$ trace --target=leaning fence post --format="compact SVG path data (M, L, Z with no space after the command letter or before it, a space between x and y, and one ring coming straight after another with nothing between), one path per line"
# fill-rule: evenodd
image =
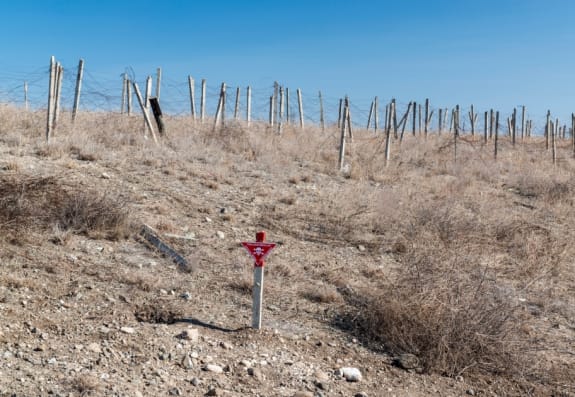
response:
M61 64L58 61L56 69L56 77L55 98L54 113L53 128L55 129L57 125L59 118L61 98L63 75L64 70Z
M150 119L148 110L144 103L144 101L141 94L138 86L136 82L133 82L133 86L136 96L144 117L146 125L151 134L153 139L156 144L158 143L154 129Z
M79 62L76 82L75 91L74 101L72 115L72 123L74 123L76 118L77 113L79 106L81 90L82 80L83 79L84 61L83 59L80 59Z
M343 109L342 108L343 118L344 119L341 123L340 122L341 126L340 145L338 163L339 170L342 171L344 166L345 150L346 125L347 114L348 108L347 103L347 99L346 97L345 105Z
M301 90L298 87L297 91L298 103L299 116L300 122L300 127L303 131L304 127L304 119L303 106Z
M236 90L235 104L234 111L234 119L236 119L236 121L239 117L240 97L240 87L238 86Z
M374 132L377 133L379 121L378 112L378 98L377 95L374 99Z
M162 74L162 70L159 66L157 69L156 86L155 96L159 102L160 99L160 93Z

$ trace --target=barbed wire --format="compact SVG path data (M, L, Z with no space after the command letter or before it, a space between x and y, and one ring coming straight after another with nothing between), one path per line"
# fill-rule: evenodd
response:
M137 76L133 68L127 66L123 72L111 77L94 73L89 70L84 71L79 110L121 112L123 82L125 78L138 83L143 96L148 76ZM23 106L27 105L32 109L43 109L47 107L49 72L47 67L33 70L29 72L19 71L0 71L0 102ZM164 113L176 116L191 115L191 102L188 79L176 80L168 76L162 76L161 89L161 102ZM319 124L321 119L320 108L323 103L325 125L338 123L340 103L343 98L323 95L321 105L318 92L302 92L302 98L305 124ZM371 113L371 129L374 125L375 113L377 111L380 131L384 128L386 107L394 98L378 96L378 107L372 112L373 98L349 98L349 104L353 128L366 128L368 119ZM265 86L251 88L251 120L268 120L270 112L270 96L274 95L275 82ZM237 91L239 86L238 117L245 120L247 109L247 87L226 83L226 95L225 118L234 118ZM72 108L75 93L77 66L64 66L61 93L62 109L68 110ZM206 117L215 115L220 95L221 82L216 83L206 80L205 103ZM287 122L292 123L299 122L299 111L297 95L297 89L289 88L289 101L285 90L283 119ZM430 103L428 112L433 116L429 123L430 131L434 131L438 126L439 109L446 121L442 123L444 130L449 131L453 107L439 107ZM534 114L529 111L526 115L524 122L531 121L534 134L543 134L547 121L546 114ZM469 118L470 106L460 106L459 128L463 131L468 131L472 126ZM490 124L490 109L473 108L477 118L475 129L479 133L485 128L484 116L487 111ZM396 117L399 122L413 101L395 99ZM194 78L195 105L198 118L200 113L201 87L202 78ZM502 133L507 127L506 119L514 112L512 110L500 112L499 129ZM416 101L416 128L419 132L419 106L422 106L421 117L425 117L425 99ZM414 111L412 107L406 121L406 130L411 130ZM133 112L139 111L137 102L132 99ZM520 132L521 128L521 116L518 110L517 124ZM152 95L155 95L156 80L152 82ZM276 99L275 110L279 112L279 99ZM156 73L149 75L155 80ZM425 126L425 119L420 123ZM516 106L520 111L522 106ZM273 118L277 120L277 113Z

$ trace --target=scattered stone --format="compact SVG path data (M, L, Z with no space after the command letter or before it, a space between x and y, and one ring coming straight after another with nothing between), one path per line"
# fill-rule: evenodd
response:
M363 392L359 392L355 394L354 397L368 397L367 393Z
M243 366L248 368L252 367L252 365L251 361L247 360L241 360L239 364Z
M298 391L292 396L295 397L314 397L314 393L309 391Z
M171 389L170 388L169 393L168 391L169 395L177 396L181 396L182 394L179 388L175 387Z
M251 367L247 369L248 374L258 380L263 380L264 378L262 371L258 368L255 368Z
M177 336L178 338L194 342L197 342L199 338L199 333L198 329L193 328L189 328L189 329L183 331L179 334Z
M224 232L220 231L218 231L217 230L216 235L219 239L225 239L225 235Z
M340 369L342 376L349 382L358 382L362 380L362 375L359 369L351 367L345 367Z
M227 342L222 342L224 341L220 342L220 347L221 347L227 350L231 350L233 349L233 345Z
M413 354L405 353L397 357L393 360L393 364L397 366L406 370L414 369L418 368L420 364L419 362L419 358Z
M364 252L366 251L366 247L363 245L358 245L358 247L357 247L360 252Z
M204 372L205 371L212 372L218 374L220 374L224 372L222 367L218 365L212 364L208 364L203 367Z
M111 179L111 176L108 174L104 172L101 174L101 178L104 179Z
M132 327L122 327L121 326L120 331L127 334L133 334L135 333L135 329Z
M186 354L182 359L181 362L181 366L185 369L192 369L194 366L192 359Z
M191 293L187 292L185 292L180 295L181 298L187 301L191 299L192 296Z
M102 352L102 351L101 347L99 343L93 342L94 343L90 343L87 347L87 350L98 354Z
M211 223L212 221L212 219L208 217L205 217L205 221L208 223Z
M468 389L467 391L466 389L466 394L470 395L471 396L475 396L476 394L475 390L473 389Z
M196 377L195 377L191 379L190 382L193 386L198 386L200 384L200 380Z
M212 387L212 388L209 389L205 395L210 397L217 396L215 397L222 395L222 393L218 392L218 389Z

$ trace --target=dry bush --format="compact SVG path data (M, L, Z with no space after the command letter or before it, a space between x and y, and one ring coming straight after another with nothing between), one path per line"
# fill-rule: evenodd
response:
M315 287L309 288L301 293L302 297L312 302L317 303L333 303L339 302L343 299L340 294L336 288L332 285L321 284Z
M172 324L181 319L182 319L183 313L181 310L172 305L167 302L159 300L156 300L145 304L139 305L134 312L136 319L141 322L153 323Z
M35 227L44 229L55 228L60 231L71 231L88 235L92 237L102 237L112 239L124 238L128 236L131 228L126 204L123 200L113 196L91 191L85 191L60 185L54 177L42 178L31 177L24 175L1 175L0 180L0 187L3 193L0 199L0 225L11 230L23 231L30 227Z
M85 375L80 375L73 379L71 385L72 389L80 394L80 396L87 396L96 395L100 394L102 390L102 386L97 378L90 375L84 374Z

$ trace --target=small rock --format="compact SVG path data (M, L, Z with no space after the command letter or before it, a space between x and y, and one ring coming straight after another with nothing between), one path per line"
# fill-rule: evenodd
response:
M298 391L292 396L295 397L314 397L314 393L309 391Z
M122 327L121 326L120 331L127 334L133 334L135 333L135 329L132 327Z
M220 239L225 239L225 233L221 231L217 231L216 234L216 236Z
M368 397L367 393L363 392L359 392L355 394L354 397Z
M181 298L187 301L191 299L192 296L191 293L187 292L185 292L180 295Z
M475 396L476 394L474 389L469 389L467 390L466 391L466 392L468 395Z
M252 366L252 365L251 361L247 360L241 360L239 364L243 366L248 368Z
M182 368L187 369L192 369L194 366L192 359L187 355L185 355L182 359L181 364Z
M349 382L358 382L362 380L362 375L359 369L351 367L343 367L345 368L341 368L341 373L344 378Z
M258 380L263 380L264 378L263 374L261 370L257 368L253 368L251 367L247 369L248 374Z
M227 350L231 350L233 349L233 345L227 342L220 342L220 347L221 347Z
M182 395L181 394L181 390L176 387L173 388L169 390L169 395L178 396Z
M222 367L218 365L212 364L207 364L207 365L203 367L203 370L210 372L217 373L215 374L220 374L224 372Z
M193 342L197 342L199 338L199 334L198 329L193 328L189 328L189 329L183 331L179 334L177 336L178 338L191 341Z
M214 396L218 396L222 395L219 391L218 393L218 389L214 388L210 388L206 393L205 396L213 397Z
M314 383L317 388L324 391L329 391L329 387L327 383L328 382L320 381L315 381Z
M87 346L87 350L98 354L102 352L102 351L101 347L99 343L93 342L95 343L91 343Z
M358 247L357 247L360 252L364 252L366 251L366 247L363 245L358 245Z
M212 221L212 219L208 217L205 217L205 221L208 223L211 223Z
M104 172L104 173L101 174L101 178L104 179L111 179L111 176L108 174Z
M200 380L196 377L195 377L191 379L190 382L193 386L198 386L200 384Z
M412 369L418 368L419 366L419 358L413 354L405 353L397 357L393 360L393 364L394 364L399 367L407 370Z

